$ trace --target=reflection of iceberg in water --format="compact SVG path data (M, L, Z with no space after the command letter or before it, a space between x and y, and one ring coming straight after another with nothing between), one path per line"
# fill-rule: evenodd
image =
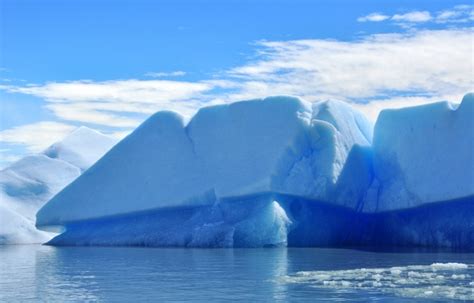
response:
M200 301L209 298L224 299L242 297L278 298L285 299L287 285L271 283L273 277L288 274L286 267L288 263L286 248L270 249L189 249L171 248L163 249L79 247L69 247L56 248L44 246L34 253L23 247L25 255L29 254L34 264L29 280L34 291L28 296L39 298L44 301L57 302L69 297L69 301L83 302L96 301L123 301L134 302L180 300ZM247 294L241 292L243 288L253 289Z
M89 256L84 260L81 250L49 248L50 249L37 249L35 252L35 275L34 279L36 295L43 301L48 302L58 302L63 301L67 298L71 298L72 301L83 302L101 301L98 293L99 287L98 282L94 273L94 263L89 258L94 254L86 254Z
M36 285L37 285L36 269L35 264L36 260L34 257L35 252L31 246L11 245L7 245L3 246L0 246L0 302L8 302L9 297L14 299L15 295L18 301L22 300L22 294L26 294L31 298L37 291ZM20 287L21 287L21 294L17 294Z
M288 266L290 262L287 249L282 248L277 250L273 255L272 253L273 259L272 261L273 267L270 274L274 277L278 277L288 275ZM272 292L273 294L272 299L279 302L284 302L288 300L288 289L287 284L279 283L273 283L273 288Z
M100 301L98 280L95 275L96 265L89 258L90 253L85 253L79 249L57 248L45 246L29 245L10 245L0 247L0 302L85 302ZM109 278L113 279L112 274Z

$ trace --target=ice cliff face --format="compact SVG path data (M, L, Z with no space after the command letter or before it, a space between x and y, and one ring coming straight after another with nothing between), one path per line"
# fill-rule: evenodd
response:
M79 176L84 169L100 157L115 144L115 140L85 127L81 127L69 135L62 141L54 144L43 153L27 156L11 165L0 172L0 244L42 243L51 238L51 234L36 230L35 225L35 216L37 211L54 195Z
M375 179L374 186L371 190L377 193L367 200L366 211L381 211L394 210L414 207L433 202L439 202L474 196L474 94L467 94L459 106L446 102L442 102L426 105L393 110L386 110L381 113L376 124L373 146Z
M213 247L255 247L281 245L300 246L335 246L358 245L447 247L474 250L474 159L473 95L466 95L459 107L444 102L417 107L383 111L376 124L372 143L372 127L362 115L343 102L331 101L310 104L297 98L276 97L203 108L185 125L181 116L171 112L159 112L151 117L88 170L46 204L37 214L37 225L43 229L65 228L65 232L49 243L56 245L123 245Z

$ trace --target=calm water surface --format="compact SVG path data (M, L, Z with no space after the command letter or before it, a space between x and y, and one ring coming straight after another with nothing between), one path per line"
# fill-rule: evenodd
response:
M474 301L474 254L462 253L425 252L386 253L344 249L282 248L252 249L186 249L67 247L60 248L36 245L0 246L0 302L23 301L45 302L122 301L130 302L149 301L208 301L212 300L271 301L366 302L371 299L383 302L425 302Z

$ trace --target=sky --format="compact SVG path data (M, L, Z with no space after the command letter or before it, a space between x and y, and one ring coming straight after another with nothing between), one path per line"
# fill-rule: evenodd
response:
M470 1L367 1L270 1L265 0L243 1L187 1L27 0L0 0L0 168L30 153L40 152L78 127L84 125L118 138L125 136L154 112L161 110L174 110L189 119L200 107L274 95L295 95L311 102L330 99L344 100L362 111L374 122L381 109L403 107L445 100L458 103L467 92L474 91L474 37L473 33L474 7Z

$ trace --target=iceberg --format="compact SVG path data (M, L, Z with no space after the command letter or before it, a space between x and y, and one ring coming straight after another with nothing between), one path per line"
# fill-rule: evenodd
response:
M158 112L115 146L89 169L50 200L37 214L37 227L43 230L63 232L47 243L54 245L112 245L204 247L332 246L371 246L384 247L407 246L441 247L474 250L473 124L473 95L467 95L458 107L445 102L417 107L382 112L374 128L363 115L344 102L332 101L309 103L296 97L271 97L203 108L186 124L181 116L172 112Z
M52 228L73 222L174 207L209 206L220 200L266 193L294 195L339 204L353 209L357 208L371 180L370 163L356 165L359 181L341 184L341 180L348 180L349 172L344 171L345 162L353 162L352 158L369 159L360 155L368 151L372 140L371 126L364 116L343 102L330 101L311 104L294 97L272 97L262 100L253 100L203 108L185 125L181 116L171 112L159 112L148 119L131 134L119 143L80 177L48 202L37 214L37 225L42 228ZM337 191L343 186L346 191ZM352 153L354 145L359 147Z
M113 139L85 127L80 127L61 141L52 145L42 153L27 156L0 171L0 244L12 244L43 243L51 238L52 234L37 230L35 226L35 216L37 211L52 197L81 174L93 160L99 158L117 142Z

